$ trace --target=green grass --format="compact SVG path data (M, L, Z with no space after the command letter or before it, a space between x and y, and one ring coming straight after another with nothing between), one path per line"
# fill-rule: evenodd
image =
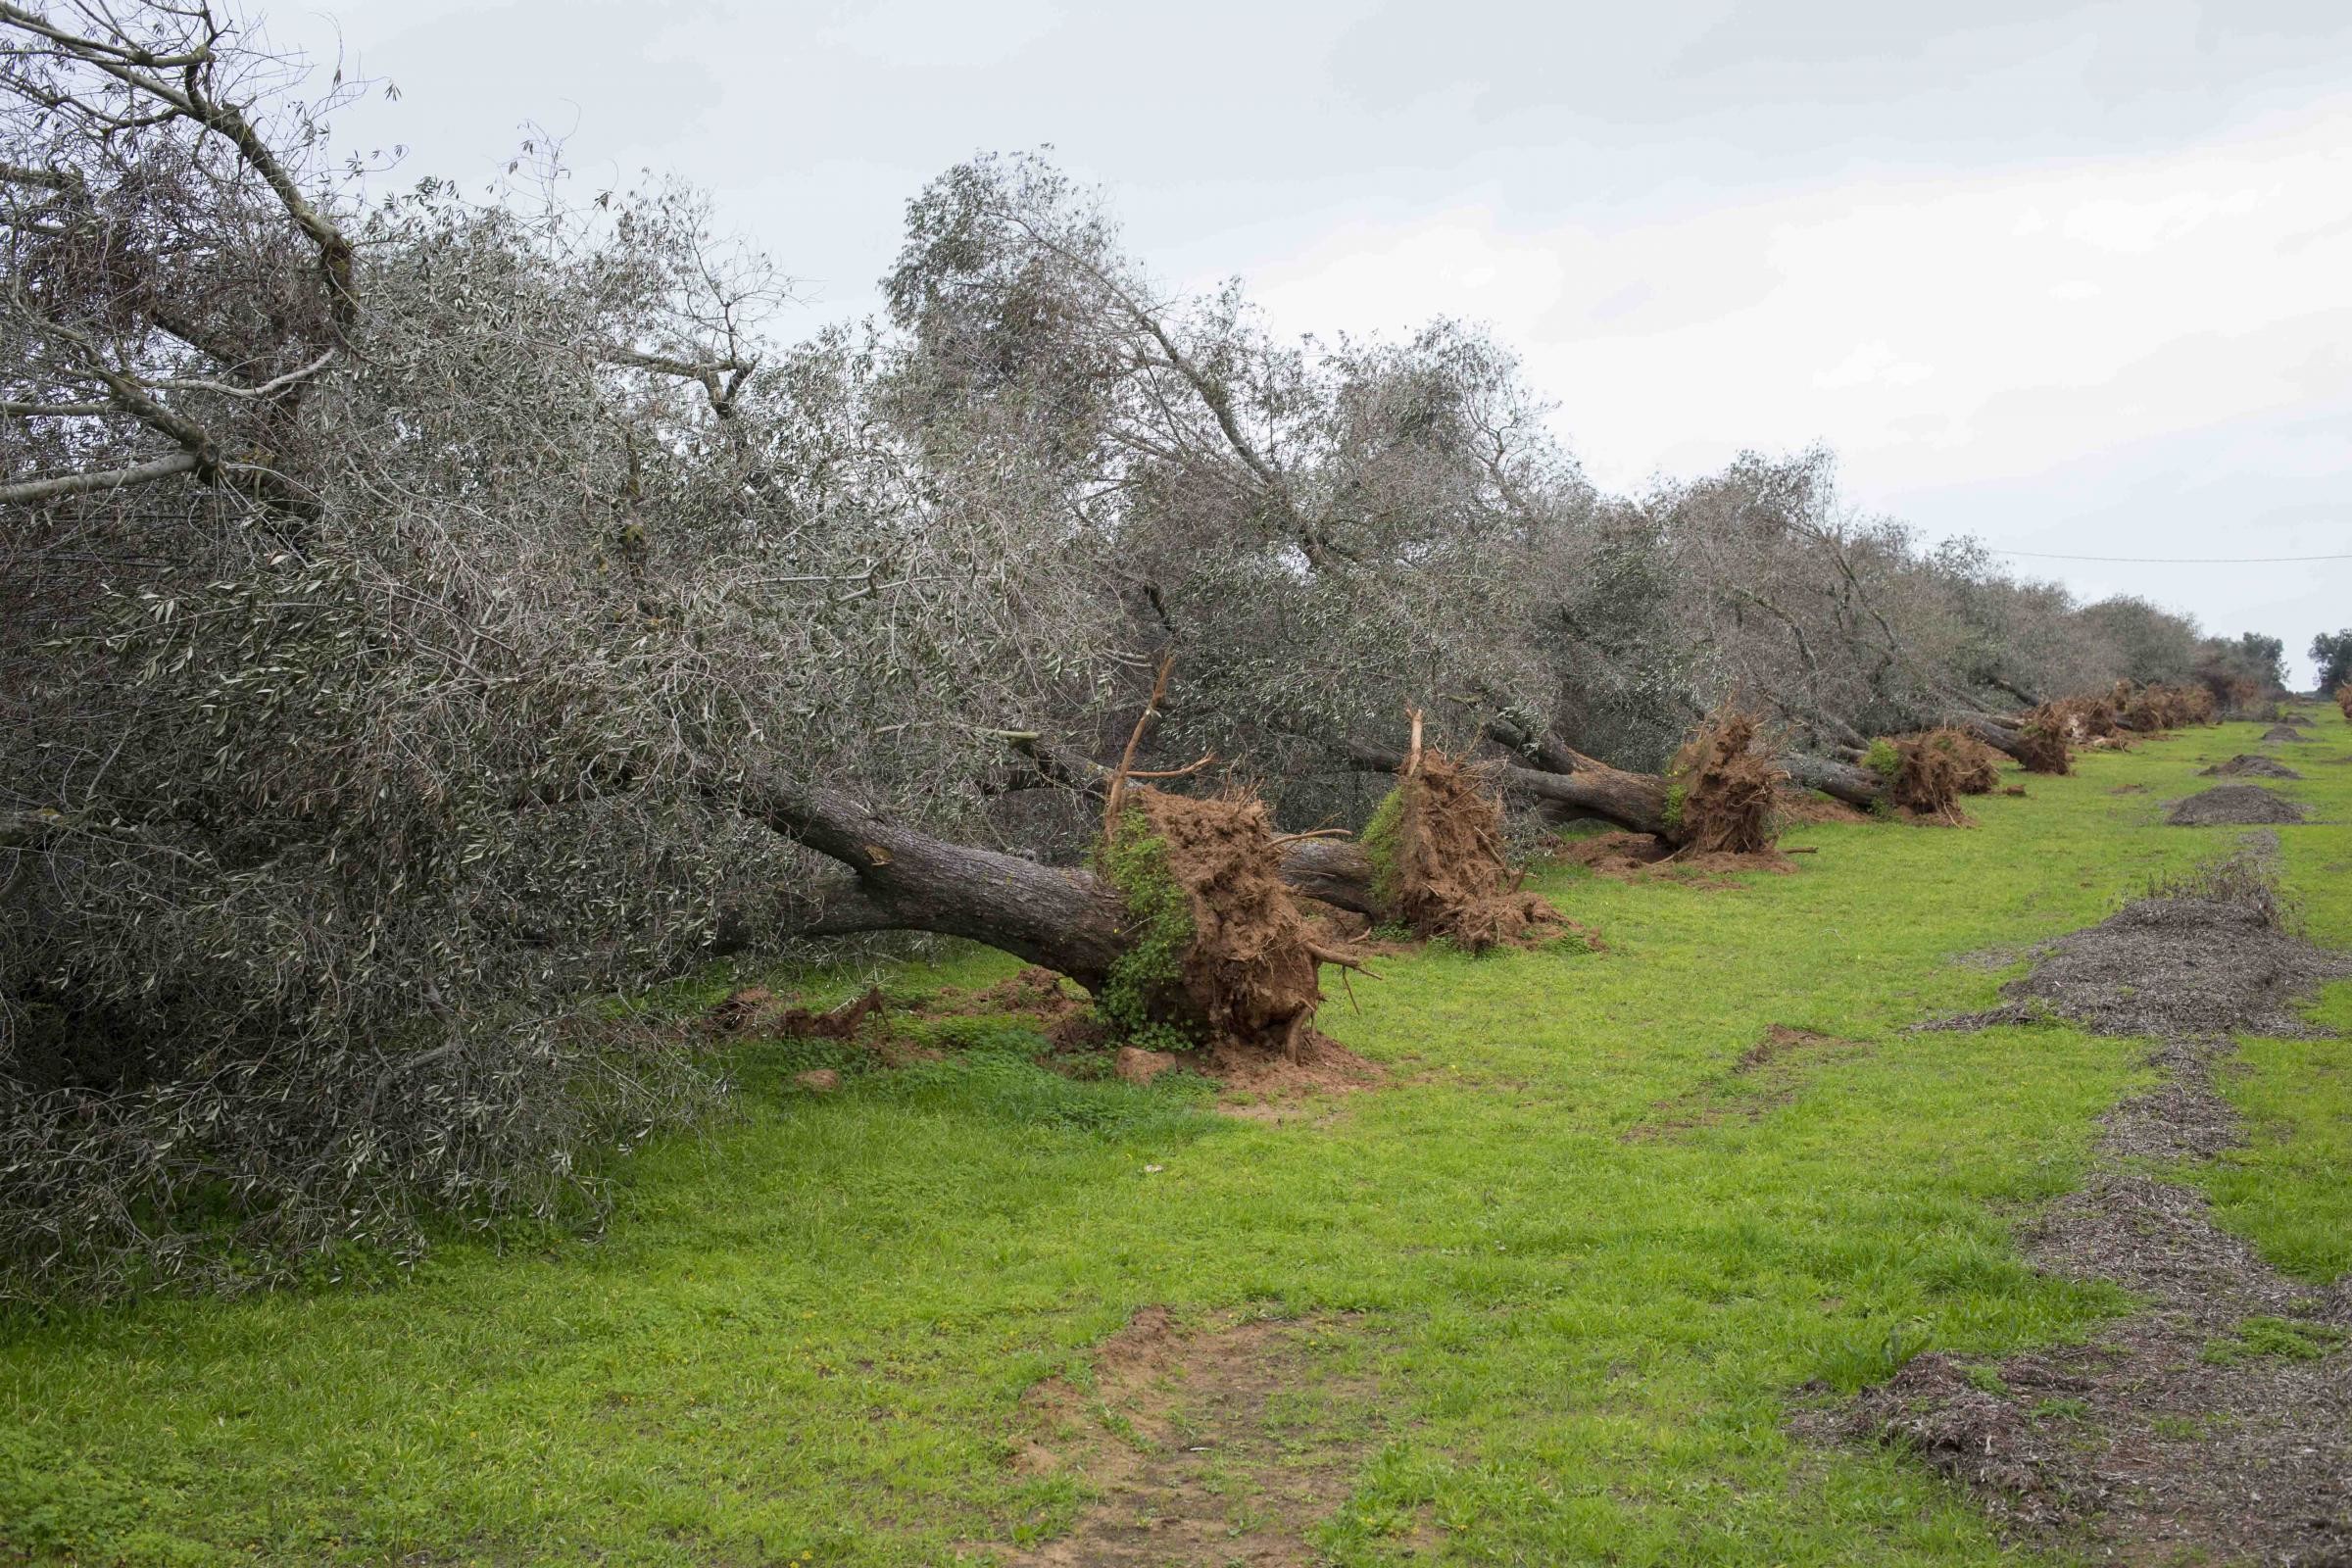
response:
M619 1210L602 1236L507 1250L449 1245L404 1285L67 1315L0 1339L0 1542L32 1558L98 1562L930 1563L1064 1529L1085 1499L1080 1480L1015 1472L1022 1393L1154 1301L1196 1320L1215 1312L1349 1313L1346 1377L1380 1381L1378 1438L1320 1544L1336 1562L1484 1561L1989 1563L2010 1555L1965 1496L1895 1455L1804 1446L1784 1429L1795 1404L1884 1377L1927 1347L1980 1356L2085 1337L2126 1298L2034 1275L2018 1256L2016 1222L2082 1178L2098 1113L2142 1077L2138 1048L2052 1027L1910 1035L1923 1015L1986 1004L2030 944L2098 918L2150 874L2233 848L2236 831L2158 827L2158 801L2201 787L2193 768L2252 746L2253 727L2190 732L1972 806L1973 831L1855 824L1799 829L1800 871L1715 891L1548 873L1534 884L1603 934L1609 951L1393 957L1324 1013L1330 1032L1391 1069L1390 1086L1280 1125L1215 1114L1199 1081L1075 1083L1033 1067L1017 1024L960 1022L947 1059L889 1074L823 1044L747 1048L737 1120L653 1149L623 1168ZM2255 1042L2231 1085L2259 1140L2205 1179L2225 1220L2313 1280L2346 1267L2347 1059L2337 1044ZM2352 944L2346 827L2282 829L2289 874L2322 940ZM1733 1064L1773 1024L1853 1041L1751 1089ZM2292 791L2352 821L2345 734L2324 728ZM894 989L984 983L1011 965L977 954L887 976ZM790 1074L817 1064L850 1069L839 1094L801 1093ZM1711 1111L1655 1136L1627 1136L1697 1103Z

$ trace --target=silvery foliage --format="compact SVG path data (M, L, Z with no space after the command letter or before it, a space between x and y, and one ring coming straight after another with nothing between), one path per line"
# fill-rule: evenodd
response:
M486 1218L564 1210L584 1190L595 1154L709 1101L680 1044L594 1018L583 999L638 987L805 908L822 880L808 857L732 809L735 787L753 769L852 789L880 808L943 825L969 818L1004 723L1093 703L1105 619L1020 450L922 460L877 412L883 347L855 327L780 350L760 337L780 284L672 188L564 202L469 201L432 180L369 203L326 162L325 109L295 97L301 78L211 11L152 6L119 26L104 11L8 12L0 145L7 417L0 421L0 1221L11 1290L131 1290L185 1276L223 1286L272 1278L350 1240L413 1251L428 1206Z
M1443 709L1456 731L1473 730L1479 708L1543 688L1543 666L1517 629L1532 612L1530 564L1585 516L1592 496L1508 354L1479 332L1443 320L1403 343L1278 339L1235 283L1196 296L1163 289L1119 249L1117 229L1097 199L1035 158L988 158L951 170L909 205L907 242L886 286L893 318L907 339L893 409L928 454L1033 452L1049 468L1057 511L1124 610L1134 647L1178 655L1176 693L1158 742L1166 759L1209 749L1241 764L1297 815L1331 803L1312 781L1348 737L1396 731L1409 705Z

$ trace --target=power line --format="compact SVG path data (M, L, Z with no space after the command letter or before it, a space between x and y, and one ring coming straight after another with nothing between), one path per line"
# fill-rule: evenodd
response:
M2352 554L2343 554L2265 558L2126 558L1988 549L1989 554L2033 559L2118 564L2286 564L2352 560Z

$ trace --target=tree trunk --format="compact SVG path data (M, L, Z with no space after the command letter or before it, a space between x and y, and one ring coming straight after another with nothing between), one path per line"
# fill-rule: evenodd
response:
M1372 862L1360 845L1329 839L1296 841L1282 848L1280 872L1283 880L1295 893L1379 920L1385 914L1374 896Z
M744 810L773 830L840 862L852 873L827 890L814 917L795 929L797 935L821 936L889 929L928 931L976 941L1062 974L1097 992L1127 946L1125 905L1115 890L1084 870L1061 870L985 849L953 844L884 819L835 792L756 783L746 791Z
M1863 809L1870 809L1884 801L1887 791L1884 780L1874 770L1845 761L1808 754L1794 753L1782 755L1777 760L1793 784L1825 793L1836 799Z
M1496 782L1507 792L1605 819L1631 831L1665 835L1665 781L1657 776L1621 771L1561 746L1552 754L1573 762L1574 772L1552 772L1504 762L1499 769ZM1346 748L1348 763L1361 771L1396 773L1403 763L1401 755L1368 743L1352 742Z
M1946 715L1945 721L1949 726L1963 730L2021 763L2026 762L2026 748L2017 727L1992 715L1976 712L1954 712Z

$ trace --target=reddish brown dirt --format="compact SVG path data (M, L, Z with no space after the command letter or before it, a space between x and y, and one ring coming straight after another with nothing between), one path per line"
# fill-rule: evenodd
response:
M785 1008L777 1022L776 1032L788 1038L853 1040L866 1018L884 1012L885 1001L879 989L869 988L861 997L829 1011L815 1012L797 1006Z
M1783 826L1834 822L1865 822L1871 819L1868 812L1825 794L1791 787L1784 787L1779 793L1775 808Z
M1521 875L1511 868L1505 851L1502 807L1485 769L1465 765L1434 750L1424 750L1399 780L1400 808L1395 843L1397 918L1419 937L1448 939L1476 953L1500 944L1537 945L1559 936L1566 927L1560 912L1543 897L1520 891Z
M1378 1440L1378 1387L1369 1377L1341 1373L1334 1364L1346 1347L1346 1321L1243 1321L1186 1331L1162 1307L1148 1307L1097 1350L1090 1379L1049 1378L1023 1396L1022 1414L1030 1434L1012 1461L1026 1475L1076 1475L1095 1494L1068 1533L1008 1559L1035 1568L1158 1568L1164 1565L1242 1565L1246 1568L1303 1568L1322 1559L1306 1540L1313 1527L1343 1504Z
M1166 845L1170 872L1190 896L1196 933L1183 964L1182 984L1211 1038L1246 1053L1298 1057L1322 998L1318 982L1319 962L1354 956L1320 943L1279 875L1279 859L1264 803L1245 794L1196 799L1139 787L1126 798Z
M1583 866L1596 874L1620 881L1669 880L1706 889L1737 886L1732 874L1757 870L1786 875L1796 868L1794 859L1772 848L1754 854L1699 854L1678 849L1652 835L1615 831L1567 842L1554 858L1561 863Z
M1726 708L1709 716L1678 753L1668 777L1682 791L1680 817L1673 836L1696 855L1727 854L1745 855L1770 850L1779 832L1778 800L1787 775L1755 745L1759 722L1752 716Z
M1386 1070L1318 1032L1305 1038L1298 1057L1271 1056L1224 1048L1210 1048L1206 1070L1219 1081L1218 1109L1245 1119L1286 1121L1300 1113L1302 1103L1323 1098L1348 1095L1376 1088L1387 1079Z
M755 1030L782 1038L849 1040L856 1038L867 1018L884 1012L886 1004L880 990L871 988L855 1000L827 1011L814 1011L798 1005L784 1006L769 989L756 986L736 989L710 1007L705 1017L710 1028L721 1034L740 1034Z

